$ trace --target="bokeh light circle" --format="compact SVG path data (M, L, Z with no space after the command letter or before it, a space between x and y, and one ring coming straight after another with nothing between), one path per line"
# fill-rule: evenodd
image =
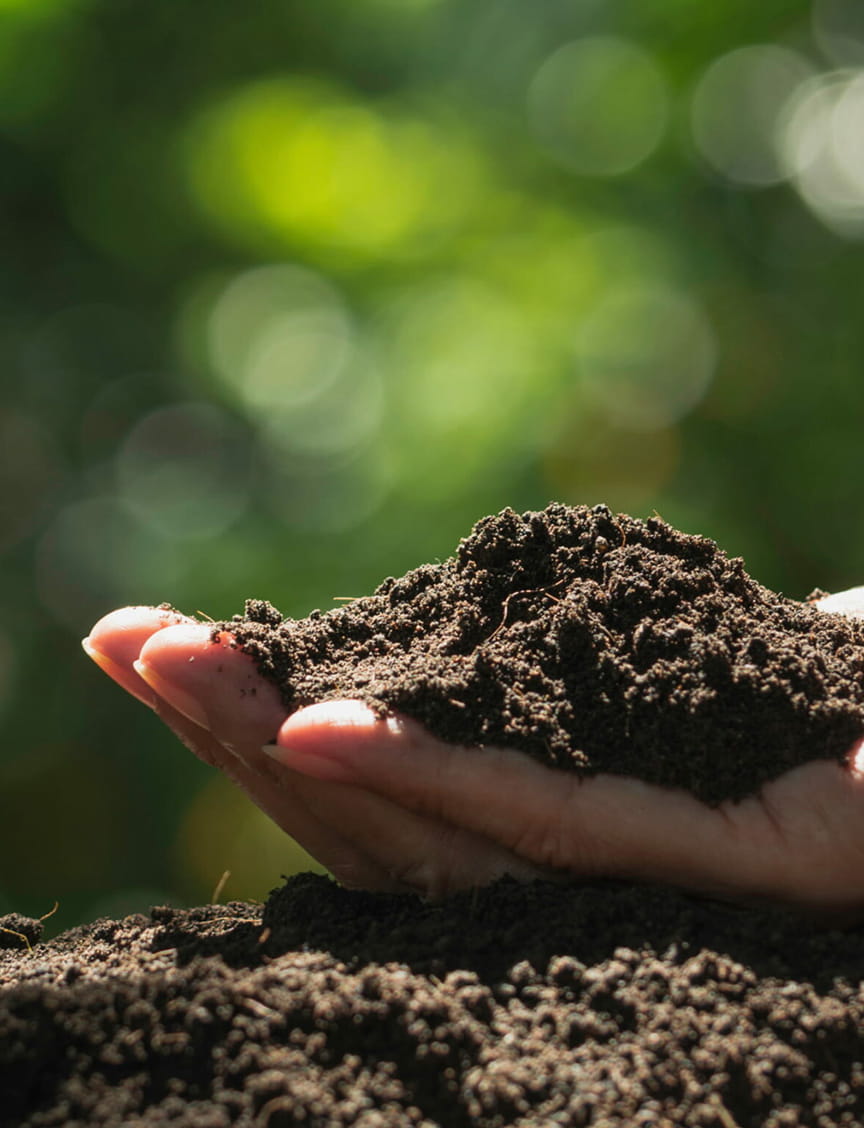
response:
M803 56L786 48L766 44L741 47L715 60L701 78L694 92L691 110L693 136L700 153L716 170L735 183L752 186L765 186L781 182L787 175L776 149L776 135L781 112L796 88L813 74L813 69Z
M261 415L258 421L258 434L267 436L270 442L284 450L314 455L332 455L347 454L374 438L382 421L385 408L384 388L380 373L372 360L367 360L358 355L351 366L340 373L340 378L319 389L303 401L295 404L282 404L270 413Z
M530 85L528 101L530 123L537 140L559 161L578 174L594 176L613 176L628 172L648 158L660 142L667 124L668 98L666 81L652 54L628 40L609 36L587 37L561 46L544 61Z
M814 38L825 55L837 66L851 66L864 64L864 7L859 0L814 0L812 7L812 22Z
M155 537L140 524L120 501L109 495L73 502L59 510L38 543L36 554L36 582L40 602L58 622L80 634L112 607L141 603L157 604L171 596L184 569L183 552L179 542Z
M169 405L153 411L137 423L124 442L116 458L116 480L118 495L132 514L148 528L169 539L185 541L214 537L229 528L245 510L249 497L248 440L242 429L228 414L210 403Z
M207 326L208 353L213 368L240 403L255 414L296 407L320 395L334 383L351 359L354 333L348 312L338 292L319 274L287 263L252 269L231 280L214 302Z
M289 263L253 269L233 279L216 298L207 321L208 352L212 366L267 446L315 456L347 453L373 436L384 414L384 391L381 375L340 294L320 275Z
M31 532L43 516L52 493L62 478L63 468L53 436L34 415L16 409L0 408L0 552L8 550Z
M325 254L339 264L384 255L414 255L429 243L456 230L488 200L490 187L482 155L464 121L433 122L419 116L397 115L319 81L279 77L244 85L208 107L187 127L184 147L191 193L201 211L229 237L256 251L270 254L300 245L317 254Z
M473 487L481 474L496 475L496 459L511 458L533 440L532 419L540 410L541 390L552 377L549 343L522 302L468 274L455 271L406 290L382 314L382 332L387 332L386 365L393 378L390 382L393 427L387 437L396 457L398 487L411 497L413 505L451 497Z
M710 383L717 358L713 329L698 305L684 294L671 289L637 288L617 290L601 301L582 325L576 347L584 394L593 407L601 409L612 424L636 430L650 430L671 426L689 412L702 398Z
M831 72L802 83L789 103L779 130L779 146L787 170L801 196L815 214L836 233L852 238L864 238L864 134L860 128L864 113L864 71L850 69Z
M321 396L337 381L351 358L353 342L351 328L345 318L334 312L321 312L305 314L290 314L270 321L255 341L244 375L243 394L250 407L263 413L273 409L293 409Z

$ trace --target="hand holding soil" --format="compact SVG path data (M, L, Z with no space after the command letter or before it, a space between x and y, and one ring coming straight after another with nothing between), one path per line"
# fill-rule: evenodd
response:
M166 609L130 608L110 614L95 626L84 648L114 679L152 707L199 757L218 767L346 885L379 890L412 889L433 896L512 875L608 876L667 883L725 898L777 900L823 910L864 906L864 772L856 757L864 726L859 662L864 626L848 616L864 610L860 591L826 598L819 609L766 592L708 541L605 511L551 506L541 514L503 514L480 523L451 562L418 569L346 608L293 623L253 600L244 619L214 629Z

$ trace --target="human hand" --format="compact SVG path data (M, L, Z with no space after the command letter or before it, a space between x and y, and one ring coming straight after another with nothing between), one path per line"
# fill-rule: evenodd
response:
M413 889L430 896L487 882L508 871L521 878L540 875L603 876L668 883L718 897L739 900L767 899L819 910L854 910L864 906L864 741L852 748L846 765L819 759L789 771L743 801L709 807L687 793L613 775L580 776L547 768L511 749L465 749L441 743L408 718L379 718L359 702L324 702L287 716L275 692L224 634L214 644L210 628L169 612L134 607L105 617L94 629L84 648L123 686L147 701L199 756L225 771L255 802L346 884L374 889ZM821 600L821 609L864 616L864 588Z
M525 879L542 875L534 865L506 848L465 828L409 811L396 801L360 787L316 779L278 764L261 747L274 738L286 716L276 689L257 674L250 659L232 646L226 633L214 644L211 627L166 608L129 607L108 614L96 624L83 643L86 653L123 688L154 710L196 756L221 771L346 886L374 890L413 890L434 898L452 889L487 883L506 873Z

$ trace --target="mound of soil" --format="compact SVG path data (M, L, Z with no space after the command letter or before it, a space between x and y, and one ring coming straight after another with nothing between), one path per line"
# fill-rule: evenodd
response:
M607 882L520 885L510 880L431 905L412 897L348 892L321 878L303 874L273 893L264 907L235 904L101 921L40 943L41 923L14 914L0 920L0 1125L4 1128L178 1128L396 1127L486 1128L602 1125L606 1128L737 1128L852 1125L864 1123L864 926L832 931L780 911L723 907L666 889ZM450 560L386 580L373 596L296 623L258 600L228 626L293 708L328 697L359 696L380 710L403 710L448 740L516 746L550 764L578 771L616 771L687 788L711 803L748 794L782 770L817 756L842 758L864 728L864 689L859 661L864 625L769 593L709 541L596 508L553 507L520 516L508 510L480 522Z
M508 509L480 521L450 559L386 579L374 594L327 613L291 621L262 599L247 601L245 614L215 629L229 629L263 674L278 686L288 712L318 700L358 697L380 711L398 711L417 719L436 735L459 744L511 746L554 766L580 772L613 772L686 789L709 803L742 798L791 767L815 758L843 759L864 731L864 624L772 593L748 576L740 559L729 559L712 540L679 532L658 518L643 521L596 507L552 506L520 516Z
M606 1127L727 1128L854 1125L864 1118L864 930L820 931L787 914L716 906L670 891L610 883L522 886L510 881L431 906L412 897L350 893L317 876L302 875L273 893L264 907L233 903L194 910L154 909L150 914L81 927L46 943L17 941L17 950L0 951L0 1119L5 1128L110 1128L172 1124L173 1128L403 1126L451 1128L601 1124Z

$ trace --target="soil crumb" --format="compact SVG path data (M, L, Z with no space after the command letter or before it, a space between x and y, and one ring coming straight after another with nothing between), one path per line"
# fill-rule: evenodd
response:
M509 509L480 520L451 558L384 581L372 595L301 620L286 619L266 600L247 600L245 614L215 628L230 630L264 676L277 685L288 712L315 701L359 697L380 712L399 711L423 723L434 735L459 744L514 747L552 766L585 773L612 772L687 790L710 804L743 798L792 767L816 758L843 760L864 730L864 623L775 594L749 577L740 558L730 559L712 540L679 532L657 517L644 521L595 507L555 505L520 515Z
M4 1128L114 1128L171 1124L175 1128L328 1128L566 1126L729 1128L855 1125L864 1119L864 1003L859 985L864 969L864 930L822 931L781 912L715 906L670 890L612 883L520 885L510 880L430 906L411 896L347 892L320 876L293 877L261 907L235 903L98 921L25 951L0 951L0 1120Z

